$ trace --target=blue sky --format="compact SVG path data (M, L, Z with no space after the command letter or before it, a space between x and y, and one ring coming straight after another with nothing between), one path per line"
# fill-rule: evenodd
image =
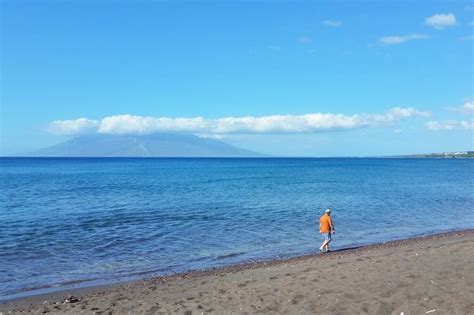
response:
M216 138L241 147L275 155L327 156L342 155L382 155L464 150L474 150L473 57L474 7L467 1L324 1L303 2L237 1L232 2L86 1L18 1L2 0L2 56L1 143L0 154L15 154L54 144L85 133L124 133L181 132Z

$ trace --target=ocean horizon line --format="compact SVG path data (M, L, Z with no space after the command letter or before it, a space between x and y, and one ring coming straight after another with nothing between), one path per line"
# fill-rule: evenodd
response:
M7 158L32 159L40 158L41 159L342 159L346 158L363 159L374 159L407 158L415 158L420 159L422 155L425 158L439 158L426 155L433 155L444 154L442 153L415 153L413 154L383 155L359 155L350 156L352 155L328 156L282 156L276 155L254 156L36 156L14 155L0 155L0 159ZM471 157L464 157L460 156L455 158L473 158ZM442 158L449 158L452 156L448 155ZM471 153L474 151L461 151L464 152Z

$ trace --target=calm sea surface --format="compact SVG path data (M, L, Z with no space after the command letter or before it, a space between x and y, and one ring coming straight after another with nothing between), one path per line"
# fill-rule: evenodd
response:
M333 248L340 248L459 229L474 228L474 160L460 159L94 159L64 159L0 158L0 300L74 286L84 286L189 270L219 266L254 260L293 256L317 251L321 240L316 229L316 221L326 207L331 206L337 233L333 240Z

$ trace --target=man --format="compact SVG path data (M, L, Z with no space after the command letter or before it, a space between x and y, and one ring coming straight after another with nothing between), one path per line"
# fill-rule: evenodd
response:
M319 224L320 233L322 234L324 240L320 248L318 249L322 252L329 252L329 244L331 241L331 233L335 234L335 230L334 225L330 216L331 212L331 210L326 208L324 216L323 214L320 219Z

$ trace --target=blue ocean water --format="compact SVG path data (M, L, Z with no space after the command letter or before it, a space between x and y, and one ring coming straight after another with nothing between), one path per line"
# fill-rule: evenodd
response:
M0 158L0 300L73 286L83 286L182 271L220 266L253 260L285 257L315 252L321 242L316 222L326 207L331 206L337 233L333 240L333 248L341 248L434 233L474 227L474 160L462 159L292 159L122 159L100 158L73 159L35 158Z

